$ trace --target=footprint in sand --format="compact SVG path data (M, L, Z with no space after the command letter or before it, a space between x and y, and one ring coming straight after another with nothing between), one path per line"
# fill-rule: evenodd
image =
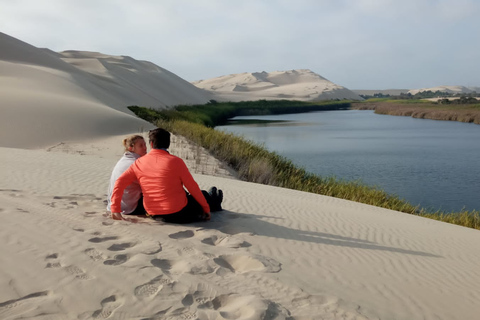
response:
M15 314L18 318L18 315L23 313L34 309L38 307L38 302L33 304L34 300L41 299L48 296L50 293L50 291L42 291L40 292L36 292L22 297L17 299L7 300L9 301L0 302L0 319L5 319L9 318Z
M237 239L235 239L229 236L220 236L214 235L209 237L202 240L201 242L210 245L215 246L219 246L231 248L239 248L250 247L251 245L250 243Z
M124 254L119 254L121 255L117 255L112 259L111 259L104 261L104 265L108 265L115 266L120 265L124 263L129 259L128 255Z
M227 319L238 319L247 314L249 315L249 319L289 319L290 312L283 307L269 300L265 300L253 295L249 296L244 296L236 294L227 294L216 297L212 302L213 309L217 311L222 318Z
M112 316L113 315L115 310L119 308L122 304L117 298L114 294L111 296L106 298L101 301L101 304L102 308L98 310L95 311L92 315L92 319L106 319Z
M46 268L59 268L61 267L61 263L59 261L55 261L57 260L59 256L58 253L52 253L54 254L47 255L45 258L46 261L49 261L45 267Z
M140 299L144 299L150 297L154 295L162 289L164 284L172 283L171 282L171 280L164 277L166 276L162 275L161 275L157 277L146 283L136 287L134 291L135 296Z
M21 190L13 189L0 189L0 192L21 192Z
M213 308L212 300L216 297L217 291L205 283L200 283L195 286L191 287L188 294L182 299L182 303L185 307L190 306L194 304L198 305L198 307L203 308Z
M170 238L175 239L185 239L193 237L195 235L194 231L190 230L185 230L187 231L182 231L175 233L169 235Z
M56 202L50 202L46 203L43 203L46 205L52 208L56 208Z
M195 275L209 274L215 272L218 268L218 266L212 259L204 260L192 256L192 258L188 259L183 258L174 260L175 259L155 259L151 260L151 264L156 267L161 269L164 273L171 274L180 274L187 273Z
M134 247L137 244L133 242L128 242L126 243L114 244L110 246L107 250L112 251L122 251L127 249L130 248Z
M334 305L339 302L337 298L317 295L307 295L304 297L296 298L292 300L292 304L295 308L300 309L304 308L305 307L309 309L311 311L312 306L322 307L322 308L329 305Z
M145 249L142 253L148 255L153 255L161 252L163 248L160 242L157 243L159 244L153 245L149 248Z
M244 273L252 271L259 271L273 273L279 272L281 269L281 264L273 259L267 257L256 255L257 256L241 255L223 255L213 260L219 265L224 268L228 269L234 273Z
M98 250L94 248L89 248L85 250L84 253L88 256L94 261L98 261L106 259L105 258L103 254L103 253Z
M9 190L4 190L6 191L10 191L13 193L9 193L9 196L16 198L23 198L23 195L21 190L18 190L13 189Z
M85 280L89 280L93 279L92 277L88 275L80 268L74 265L69 266L65 267L65 269L69 274L74 275L76 279Z
M95 237L88 240L89 242L96 243L100 243L113 240L117 240L119 238L116 236L108 236L104 237Z
M182 248L177 250L177 254L180 256L190 256L195 254L199 251L196 250L192 247L184 247Z

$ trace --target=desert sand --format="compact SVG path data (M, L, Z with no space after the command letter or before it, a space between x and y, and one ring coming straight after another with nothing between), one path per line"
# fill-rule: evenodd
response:
M96 78L85 70L92 67L105 85L105 74L111 75L114 87L121 82L108 71L102 75L94 56L91 65L83 60L81 70L62 59L75 59L71 52L54 59L55 55L1 35L2 45L0 64L1 151L0 200L0 319L252 319L463 319L477 319L480 312L480 246L479 231L349 201L302 192L240 181L233 172L202 149L179 137L174 137L170 152L184 159L202 189L215 185L224 191L224 212L214 213L211 221L186 225L166 224L139 216L125 221L113 221L106 210L106 194L111 171L123 152L121 141L127 134L140 132L145 135L151 125L134 117L125 109L117 109L102 99L120 99L133 93L128 90L94 90L83 77Z
M35 150L2 148L2 178L0 182L1 216L0 245L0 319L337 319L476 319L480 311L479 297L480 232L474 230L349 201L291 190L239 181L220 163L198 148L176 136L170 149L172 153L183 157L203 190L214 185L225 191L224 212L214 213L211 221L187 225L164 224L145 217L132 218L128 221L113 221L105 209L106 193L110 172L122 153L122 135L71 143L62 143Z
M301 69L285 71L244 73L227 75L193 82L194 85L211 93L216 100L221 101L247 101L263 99L270 100L291 100L314 101L343 99L356 100L364 100L359 95L348 89L332 82L308 69Z

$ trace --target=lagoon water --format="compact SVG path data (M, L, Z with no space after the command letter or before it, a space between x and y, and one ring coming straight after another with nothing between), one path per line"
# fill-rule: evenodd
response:
M248 139L264 144L266 148L283 156L309 171L324 176L333 176L347 180L361 180L364 184L374 185L386 191L397 195L413 204L435 210L458 211L462 208L480 210L480 125L462 123L451 121L438 121L399 116L379 115L372 111L344 110L281 115L235 117L234 120L249 120L253 119L277 121L282 120L288 122L266 122L259 124L218 126L216 130L223 130L242 135Z

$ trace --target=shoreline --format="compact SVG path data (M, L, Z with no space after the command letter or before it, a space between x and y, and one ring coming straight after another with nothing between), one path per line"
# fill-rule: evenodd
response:
M405 104L390 102L374 102L370 103L366 102L364 106L363 103L353 103L351 109L356 110L375 110L375 113L396 116L409 116L414 118L434 120L451 121L455 121L469 123L480 124L480 107L466 105L459 106L458 108L452 107L448 107L441 105L436 105L425 103L425 105L419 104Z

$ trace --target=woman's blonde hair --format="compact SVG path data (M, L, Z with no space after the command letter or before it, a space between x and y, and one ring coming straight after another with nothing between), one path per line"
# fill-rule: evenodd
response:
M129 148L134 146L136 142L140 139L144 140L143 136L139 135L131 135L123 140L123 144L125 149L125 151L130 151Z

